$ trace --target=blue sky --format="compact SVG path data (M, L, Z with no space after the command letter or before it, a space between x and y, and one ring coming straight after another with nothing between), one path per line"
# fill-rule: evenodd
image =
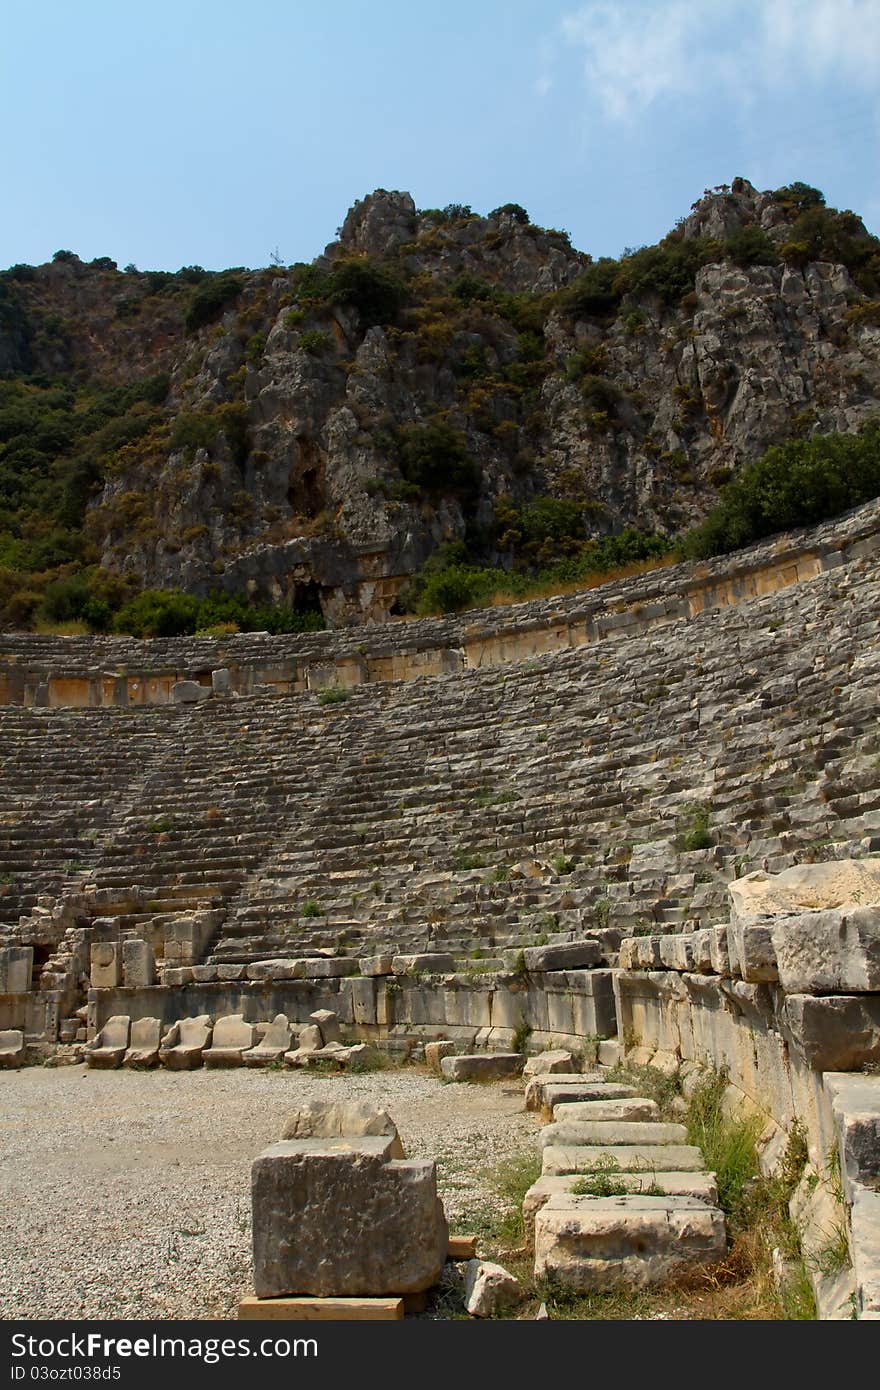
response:
M334 235L352 201L376 187L408 189L420 208L462 201L482 213L507 200L522 203L538 223L567 229L576 246L597 256L656 241L707 187L744 175L763 188L802 179L823 189L830 204L855 210L880 233L880 0L588 0L449 0L429 5L413 0L249 0L152 0L147 6L118 0L31 0L6 8L0 42L0 128L4 133L4 213L0 221L0 265L47 260L59 247L149 268L268 264L275 250L285 263L313 258Z

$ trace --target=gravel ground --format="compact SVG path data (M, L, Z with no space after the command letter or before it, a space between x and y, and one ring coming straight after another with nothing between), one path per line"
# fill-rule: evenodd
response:
M249 1177L251 1160L279 1137L284 1116L301 1101L316 1098L368 1099L389 1110L409 1156L437 1159L440 1190L451 1227L467 1222L469 1212L498 1203L485 1168L533 1143L537 1125L512 1087L445 1085L417 1069L335 1077L241 1069L174 1073L98 1072L80 1066L54 1069L34 1067L0 1077L0 1315L4 1318L232 1318L251 1281Z

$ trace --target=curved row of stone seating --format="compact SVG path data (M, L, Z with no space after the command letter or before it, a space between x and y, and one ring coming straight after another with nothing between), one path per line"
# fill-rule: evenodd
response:
M627 643L626 666L587 648L520 667L391 687L381 703L375 687L357 692L335 715L335 790L322 797L314 833L303 823L233 903L211 959L229 962L284 952L293 937L300 947L348 943L357 953L367 931L402 950L519 946L539 932L610 919L629 929L664 928L726 915L725 885L743 865L782 868L799 856L854 851L853 839L880 827L880 745L872 712L878 672L877 566L863 566L737 609ZM705 849L688 849L689 814L706 802ZM575 858L574 873L556 872L553 859ZM540 873L532 879L520 861L539 856ZM462 867L482 858L483 870Z
M142 1070L160 1065L172 1070L191 1070L200 1067L263 1067L282 1062L290 1066L307 1066L317 1061L328 1061L343 1066L366 1049L363 1045L343 1046L337 1016L328 1010L316 1010L305 1025L292 1024L285 1014L279 1013L268 1023L246 1023L242 1014L224 1015L214 1021L206 1014L182 1018L163 1031L162 1021L156 1017L143 1017L133 1021L128 1015L112 1015L82 1053L89 1068L116 1069L123 1066Z
M866 558L756 601L632 637L457 676L357 687L346 702L323 706L315 695L206 702L193 707L122 710L0 710L0 724L40 729L48 771L54 766L54 730L67 740L57 769L66 776L77 744L93 795L81 812L80 827L93 824L96 801L104 826L78 887L119 894L115 932L154 935L196 907L213 907L224 919L206 960L229 965L338 947L356 955L433 949L486 959L557 933L611 925L628 934L716 920L726 915L726 883L746 866L782 869L799 857L859 853L880 828L880 739L874 714L880 663L880 568ZM142 732L126 744L139 767L101 779L100 756L126 728Z

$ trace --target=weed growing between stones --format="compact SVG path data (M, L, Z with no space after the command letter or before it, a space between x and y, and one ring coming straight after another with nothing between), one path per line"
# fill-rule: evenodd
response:
M679 833L674 842L675 848L681 852L688 852L710 848L715 842L709 831L710 806L699 805L692 808L679 822Z
M571 1192L575 1195L605 1197L625 1194L627 1190L625 1183L619 1177L620 1167L613 1159L602 1157L596 1161L590 1172L579 1178L571 1185Z
M320 705L325 706L343 703L350 698L350 692L347 687L336 685L332 685L324 688L318 692L317 700Z
M383 1070L398 1069L405 1065L406 1059L397 1060L388 1052L369 1043L366 1051L351 1058L346 1066L346 1072L351 1073L365 1073Z
M735 1118L726 1113L723 1103L728 1084L726 1072L709 1072L696 1086L688 1102L686 1121L689 1143L698 1145L702 1151L707 1167L716 1173L720 1205L727 1215L736 1217L743 1209L747 1184L757 1177L759 1170L756 1144L762 1128L761 1122L757 1117Z
M663 1120L673 1119L672 1110L673 1103L681 1093L681 1082L678 1074L668 1075L651 1066L619 1066L609 1070L606 1077L609 1081L632 1086L643 1096L656 1102Z
M849 1266L850 1262L849 1244L847 1230L844 1222L834 1226L826 1241L811 1259L818 1273L824 1277L833 1276Z

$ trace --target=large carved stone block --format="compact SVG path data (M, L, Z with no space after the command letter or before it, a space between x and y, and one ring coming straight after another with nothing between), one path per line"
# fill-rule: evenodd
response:
M718 1261L727 1253L723 1212L692 1196L623 1196L603 1198L585 1198L562 1194L550 1197L535 1215L535 1276L550 1276L564 1287L582 1291L611 1288L622 1283L640 1286L663 1282L690 1265Z
M880 991L880 906L847 906L842 908L778 917L772 922L772 938L782 987L788 993L868 993Z
M273 1145L255 1160L252 1170L254 1285L258 1298L304 1293L319 1296L380 1296L418 1292L436 1283L445 1260L449 1231L437 1193L435 1163L426 1160L394 1160L395 1136L287 1141Z
M91 987L97 989L118 987L122 981L122 954L119 942L93 942L91 949L91 960L90 979Z

